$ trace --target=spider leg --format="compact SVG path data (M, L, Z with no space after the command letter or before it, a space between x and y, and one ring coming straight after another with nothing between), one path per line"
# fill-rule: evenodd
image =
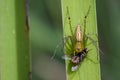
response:
M98 64L98 61L96 62L88 57L87 55L86 58L87 59L96 64Z
M54 50L54 52L51 58L51 60L53 60L56 54L58 48L59 48L64 42L66 46L66 41L69 46L71 45L68 43L68 41L71 37L72 36L68 36L66 37L65 37L61 40L59 44L57 44ZM67 49L67 46L66 47Z
M86 15L84 17L84 21L83 34L83 44L86 45L86 21L90 11L91 6L90 5Z
M87 36L91 43L95 46L98 51L100 51L101 54L104 55L104 52L98 47L97 42L99 41L96 41L89 36Z

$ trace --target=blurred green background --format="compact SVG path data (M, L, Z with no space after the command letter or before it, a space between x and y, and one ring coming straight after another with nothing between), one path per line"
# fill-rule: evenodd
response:
M63 34L62 33L62 24L61 5L61 0L29 0L29 9L30 29L30 34L31 46L32 60L32 64L33 80L65 80L65 69L64 60L61 59L62 54L63 56L62 47L63 45L57 49L57 53L54 59L52 61L51 58L54 52L56 45L60 43L62 39ZM105 54L101 55L101 72L102 80L120 80L120 62L119 64L120 58L120 33L120 0L96 0L97 10L98 31L99 33L99 42L100 48L104 53Z

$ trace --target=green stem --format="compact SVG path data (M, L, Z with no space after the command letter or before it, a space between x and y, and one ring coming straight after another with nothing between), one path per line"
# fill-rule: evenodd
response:
M98 39L94 34L96 34L97 32L97 28L96 11L96 7L95 0L62 0L62 11L63 23L63 27L64 35L65 37L71 35L71 33L69 23L67 20L68 16L72 17L71 18L71 25L74 32L75 30L77 25L80 24L83 32L84 26L84 18L86 15L87 14L88 16L86 20L86 32L84 33L88 34L92 34L94 35L88 35L95 41L99 40ZM90 51L88 52L87 56L81 63L78 70L74 72L71 71L71 63L70 61L66 61L66 70L67 80L101 80L100 70L100 66L98 52L99 48L98 50L96 47L98 44L97 42L95 47L94 43L92 44L87 46L87 47ZM70 15L67 15L67 8L68 6L69 14ZM89 9L90 6L90 10L88 15L87 13ZM91 43L90 39L88 42Z
M29 40L28 31L26 27L26 19L25 4L25 0L1 0L0 3L0 16L1 14L0 21L0 80L28 80L29 76L28 76L30 68L29 55Z

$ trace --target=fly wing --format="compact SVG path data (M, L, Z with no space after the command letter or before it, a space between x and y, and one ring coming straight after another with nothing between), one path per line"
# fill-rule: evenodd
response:
M73 58L69 57L71 56L66 55L62 56L62 59L67 60L71 60ZM73 72L77 70L79 66L80 65L75 65L77 66L72 66L71 68L71 72L72 70Z
M76 71L77 70L79 66L77 64L76 66L72 66L71 70L74 71Z
M71 60L71 57L66 55L65 55L61 57L63 58L61 59L67 60Z

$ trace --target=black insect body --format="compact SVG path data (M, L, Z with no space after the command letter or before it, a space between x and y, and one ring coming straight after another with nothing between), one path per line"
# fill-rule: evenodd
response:
M88 52L88 49L86 47L82 52L76 53L75 54L72 58L71 61L73 64L78 65L80 64L80 61L81 63L86 56Z

